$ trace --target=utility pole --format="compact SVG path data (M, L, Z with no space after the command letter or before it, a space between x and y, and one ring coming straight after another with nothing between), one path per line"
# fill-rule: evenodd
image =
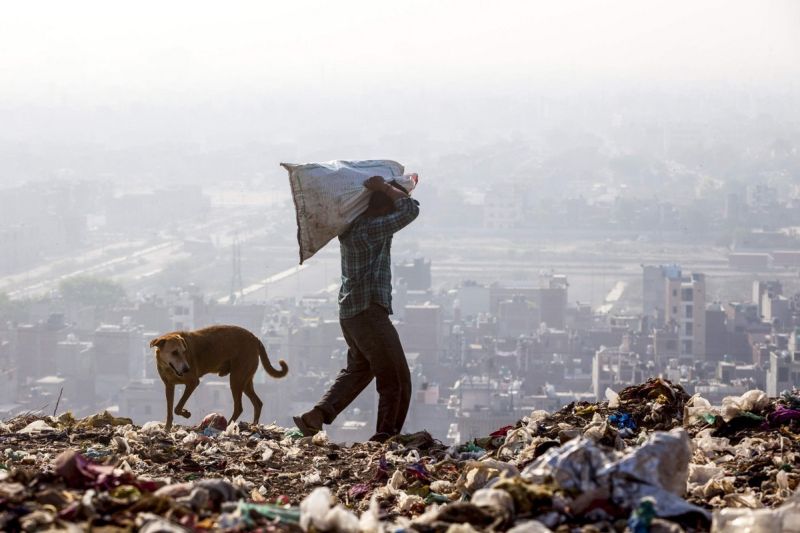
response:
M241 245L239 239L238 234L236 232L232 246L232 272L230 296L229 300L231 304L236 304L244 297L241 267Z

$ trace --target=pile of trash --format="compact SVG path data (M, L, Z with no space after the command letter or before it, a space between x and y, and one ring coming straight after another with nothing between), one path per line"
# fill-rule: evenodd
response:
M103 413L79 420L67 413L57 417L21 416L0 424L0 531L116 529L167 532L207 530L318 531L370 532L401 531L466 533L474 531L561 532L800 531L797 460L800 452L800 391L789 391L775 399L755 390L713 406L698 395L691 397L679 386L657 378L619 392L607 391L605 402L572 404L552 413L535 411L515 424L458 446L446 446L425 432L399 436L386 442L343 446L330 441L324 433L305 438L296 429L228 423L223 415L209 414L199 426L165 432L163 423L151 422L138 427L129 420Z

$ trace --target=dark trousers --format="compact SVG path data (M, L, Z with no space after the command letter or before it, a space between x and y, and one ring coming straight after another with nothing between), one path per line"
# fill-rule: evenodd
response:
M316 406L323 414L325 423L330 424L366 387L375 378L379 400L376 432L395 435L401 432L408 411L411 394L410 372L397 331L392 324L386 309L378 304L371 304L369 308L354 317L340 320L343 335L348 346L347 367L340 371L334 383Z

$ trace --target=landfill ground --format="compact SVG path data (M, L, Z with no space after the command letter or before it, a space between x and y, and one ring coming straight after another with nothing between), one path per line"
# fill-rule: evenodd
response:
M468 532L472 531L559 532L800 531L800 504L797 499L800 416L800 391L790 391L775 399L755 390L713 406L663 379L653 379L615 394L608 390L606 402L571 404L554 413L537 411L513 425L457 447L447 447L423 432L397 437L384 444L370 443L341 446L329 441L324 433L305 438L293 429L230 423L220 415L209 415L200 427L178 427L166 434L163 424L152 422L140 427L104 412L78 421L68 413L56 417L20 416L0 424L0 531L195 531L199 530Z

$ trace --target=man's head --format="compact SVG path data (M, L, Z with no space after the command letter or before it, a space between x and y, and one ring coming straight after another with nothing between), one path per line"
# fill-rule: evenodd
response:
M369 200L368 208L365 213L365 216L371 218L385 216L394 212L395 208L394 201L386 194L380 191L373 191ZM407 191L398 183L394 180L387 182L400 191L407 193Z

